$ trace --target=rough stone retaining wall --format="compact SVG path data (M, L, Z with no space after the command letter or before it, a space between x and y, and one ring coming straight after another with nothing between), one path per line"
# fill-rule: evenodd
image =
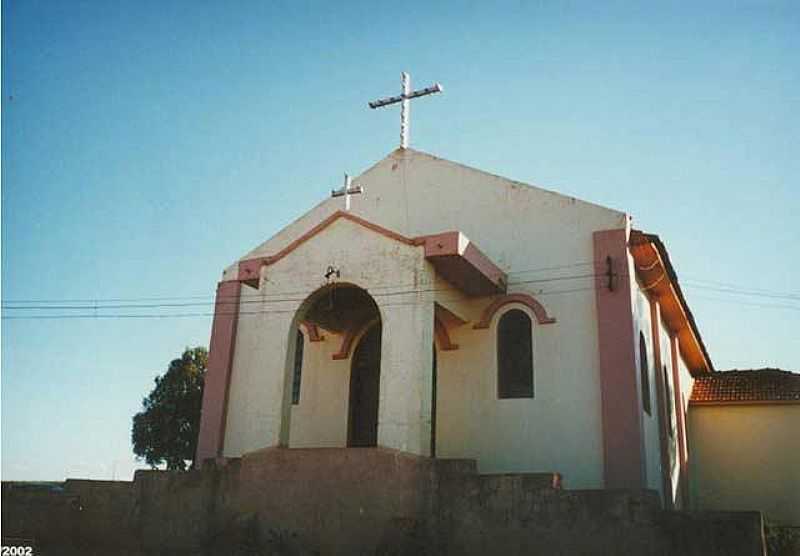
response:
M133 482L114 482L69 480L62 484L2 483L2 537L35 541L36 554L102 554L122 556L181 554L459 554L519 554L764 555L762 516L756 512L669 512L661 511L656 493L649 491L561 491L558 474L478 475L471 460L432 460L389 450L367 449L266 449L229 462L223 467L183 473L151 471L137 472Z

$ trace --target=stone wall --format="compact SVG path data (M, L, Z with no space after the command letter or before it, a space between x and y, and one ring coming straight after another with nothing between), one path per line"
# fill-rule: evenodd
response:
M651 491L562 491L558 474L479 475L472 460L432 460L390 450L366 449L268 449L229 462L226 466L182 473L138 471L133 482L68 481L60 485L2 484L2 527L4 540L9 537L35 540L38 554L90 554L133 555L190 554L608 554L763 555L761 515L755 512L719 513L664 512L660 510L657 494Z

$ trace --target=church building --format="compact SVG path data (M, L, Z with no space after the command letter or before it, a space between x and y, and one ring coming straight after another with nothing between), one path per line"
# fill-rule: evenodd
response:
M714 370L664 244L658 236L632 228L629 214L504 178L408 148L398 148L345 186L345 195L328 198L227 268L218 286L196 462L221 461L266 448L384 448L431 458L466 458L475 460L480 473L559 472L566 487L577 489L657 489L666 508L686 505L688 457L686 417L694 380Z

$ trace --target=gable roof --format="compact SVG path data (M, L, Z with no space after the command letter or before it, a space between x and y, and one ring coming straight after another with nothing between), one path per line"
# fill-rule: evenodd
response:
M681 289L678 279L665 245L657 235L633 229L630 236L630 250L635 262L637 275L645 285L641 287L656 297L661 305L663 317L672 331L678 334L680 350L693 376L714 371L710 357L692 312Z
M800 403L800 374L772 368L764 368L753 370L735 370L713 373L697 378L694 383L690 403L695 404L776 403Z
M430 161L449 165L453 167L511 184L512 186L537 192L552 196L556 198L607 211L624 214L622 211L569 195L538 185L517 180L479 168L411 148L396 148L385 157L376 163L362 174L366 174L386 161L407 157L414 157L426 159Z
M501 197L504 191L538 200L538 206L554 207L584 210L600 219L599 227L612 228L625 226L627 217L624 212L581 200L574 197L504 177L416 150L397 148L352 179L356 183L367 182L364 191L350 212L373 222L379 223L409 238L438 233L444 230L459 230L479 241L491 256L494 248L476 228L477 220L461 213L468 205L470 210L485 211L487 206L476 193ZM340 205L339 199L325 198L238 259L244 260L279 252L301 235L336 212ZM455 193L443 191L439 182L435 189L441 197L432 201L428 196L430 184L418 178L435 172L452 177L451 183L481 185L478 189L462 188ZM416 195L423 207L446 207L446 215L438 214L433 218L427 210L403 211L393 209L395 214L387 218L387 208L399 206L409 201L398 196ZM226 274L235 272L235 263L226 269ZM492 204L502 208L504 203L498 202ZM493 215L499 221L501 216Z

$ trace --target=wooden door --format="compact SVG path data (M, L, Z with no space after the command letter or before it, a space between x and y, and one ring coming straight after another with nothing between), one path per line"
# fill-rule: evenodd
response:
M372 327L361 339L353 355L351 367L348 432L348 446L355 447L377 446L378 407L380 382L381 327L378 323Z

